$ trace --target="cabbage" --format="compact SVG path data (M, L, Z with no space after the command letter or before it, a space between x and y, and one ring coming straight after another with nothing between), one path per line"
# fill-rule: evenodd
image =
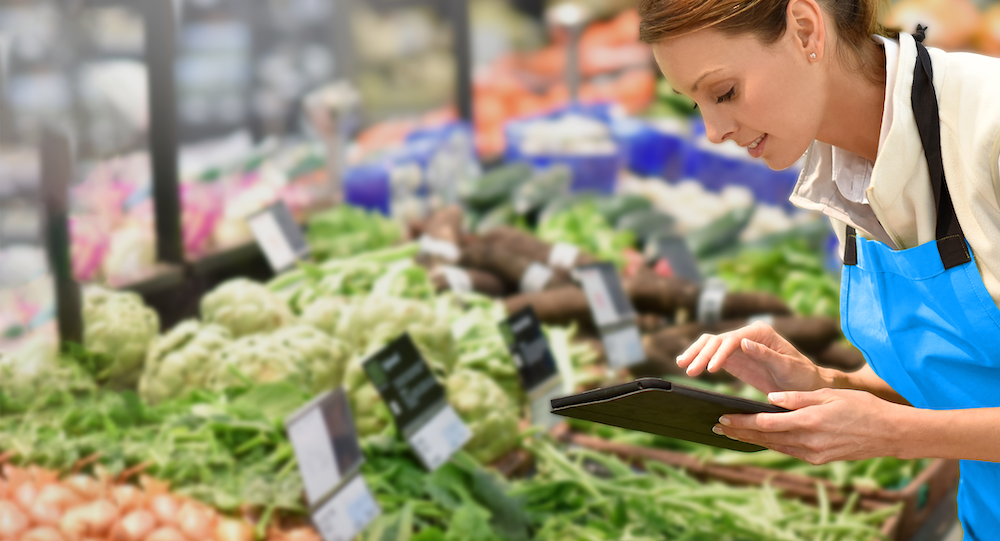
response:
M221 285L204 297L201 302L202 319L207 323L216 323L226 327L236 338L258 333L272 331L292 322L293 316L287 304L279 297L264 286L246 279L241 278L228 281Z
M194 320L188 320L179 324L166 334L158 338L150 348L143 373L139 383L139 392L144 401L154 404L162 400L180 395L189 390L205 388L209 367L214 362L216 353L232 342L232 336L229 330L223 326L212 324L201 324Z
M314 327L333 337L338 336L338 327L342 318L346 312L350 311L351 307L351 303L348 299L340 297L324 297L310 303L303 311L300 318L300 322Z
M96 376L99 382L106 382L115 387L131 387L138 381L149 346L159 333L159 319L156 313L147 307L136 293L114 292L100 288L86 290L83 297L84 348L101 359L101 366L97 367Z
M287 380L303 389L308 389L311 376L307 373L300 353L286 346L282 340L277 340L269 335L253 335L241 338L223 347L216 356L216 362L208 368L207 386L212 390L220 391L230 387L237 387L249 385L253 383L269 383Z
M294 325L278 330L269 338L285 348L298 354L297 361L311 383L309 389L315 393L334 388L341 385L350 355L348 348L340 341L313 327L305 325Z
M349 362L344 377L344 386L347 392L357 431L359 437L366 437L381 433L393 420L391 413L374 386L369 379L363 368L364 357L356 357Z
M490 377L480 372L472 370L457 370L448 377L446 384L448 399L452 406L472 431L472 438L463 448L483 464L493 463L511 449L517 446L519 439L519 424L518 407Z
M80 365L68 358L60 357L58 350L58 341L54 335L39 333L26 339L14 353L0 353L0 412L13 413L29 408L39 400L44 400L58 392L74 392L91 390L95 387L93 381Z

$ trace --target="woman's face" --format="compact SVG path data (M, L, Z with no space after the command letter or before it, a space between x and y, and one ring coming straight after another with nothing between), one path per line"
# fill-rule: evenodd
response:
M788 32L774 44L764 47L753 35L728 36L711 28L679 37L667 39L653 45L654 56L662 72L675 91L690 97L697 103L705 122L708 138L716 144L731 139L747 149L751 156L764 159L771 169L783 169L795 164L816 137L822 118L823 105L827 99L821 71L816 68L801 40L791 38ZM748 148L758 141L755 149Z

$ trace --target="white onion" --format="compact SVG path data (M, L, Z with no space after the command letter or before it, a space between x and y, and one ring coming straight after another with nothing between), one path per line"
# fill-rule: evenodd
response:
M101 486L99 482L91 476L82 474L76 474L65 480L63 484L72 490L78 495L87 500L93 500L100 496Z
M33 524L40 526L58 526L62 511L52 503L43 501L35 501L28 509L29 517Z
M52 527L46 526L32 529L24 534L20 539L20 541L65 541L63 535L56 529Z
M192 501L187 501L182 505L177 514L177 519L176 523L182 533L192 539L202 540L210 537L216 516L214 512Z
M110 537L111 541L141 541L156 528L156 519L149 511L142 509L138 509L129 513L116 524L112 530Z
M163 527L156 530L146 537L144 541L187 541L187 539L176 529L172 527Z
M254 534L253 530L246 522L235 519L224 518L219 520L215 529L214 541L254 541Z
M54 483L43 486L34 502L43 502L51 504L64 511L71 507L78 505L83 500L71 490L59 484Z
M112 500L118 507L120 512L127 512L140 506L142 502L142 492L136 486L128 484L122 484L114 487L112 491Z
M14 503L7 501L0 501L0 539L16 539L28 528L29 524L28 518L25 515Z
M158 521L165 525L175 525L179 506L177 499L172 496L165 494L161 494L154 497L150 503L149 508Z
M13 499L21 508L26 510L29 509L40 491L34 483L29 481L21 484L13 492Z

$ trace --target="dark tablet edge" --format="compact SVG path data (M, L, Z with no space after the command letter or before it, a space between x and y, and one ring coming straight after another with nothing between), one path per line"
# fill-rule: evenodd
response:
M552 413L556 413L560 410L567 408L611 401L629 395L647 390L657 390L672 392L692 398L702 400L711 397L708 401L713 401L727 407L731 406L745 411L736 411L732 413L782 413L792 411L775 405L698 388L686 386L657 378L641 378L635 381L606 388L596 389L570 396L552 399L550 405Z

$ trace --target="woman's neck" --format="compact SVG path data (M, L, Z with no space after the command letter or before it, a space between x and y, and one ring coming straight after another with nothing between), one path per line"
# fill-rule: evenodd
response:
M886 92L884 78L879 84L854 70L848 70L839 63L831 68L830 87L823 120L816 139L855 154L874 162L877 154ZM885 64L884 52L880 46L875 45L881 54L882 73L884 74Z

